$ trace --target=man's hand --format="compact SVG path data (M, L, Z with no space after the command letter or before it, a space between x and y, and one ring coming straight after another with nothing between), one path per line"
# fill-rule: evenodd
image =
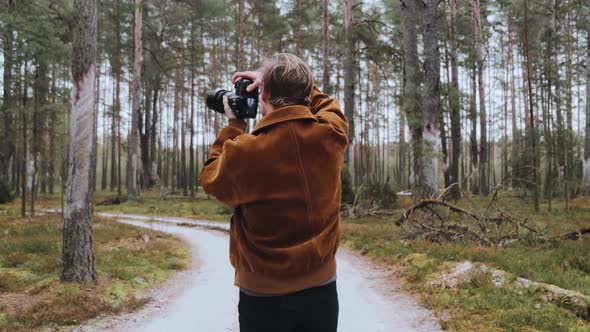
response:
M237 118L228 103L228 99L224 94L223 98L223 102L224 108L225 113L229 120L230 119L235 119Z
M253 84L249 85L246 90L249 92L253 91L261 85L261 79L262 73L257 71L247 71L243 72L236 72L232 77L232 83L235 84L235 82L242 78L247 78L252 80Z

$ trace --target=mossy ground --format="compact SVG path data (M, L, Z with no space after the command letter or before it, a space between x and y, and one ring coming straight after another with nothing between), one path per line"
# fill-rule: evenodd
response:
M0 331L28 331L43 328L59 328L63 326L75 325L104 313L111 313L135 309L146 302L141 296L145 289L158 284L165 280L175 271L185 268L191 259L188 246L179 239L166 234L122 224L105 219L96 218L94 224L94 238L98 283L89 285L81 285L61 283L59 277L61 272L62 220L60 215L52 214L22 219L16 216L11 206L0 206ZM148 242L144 240L145 233L151 238Z

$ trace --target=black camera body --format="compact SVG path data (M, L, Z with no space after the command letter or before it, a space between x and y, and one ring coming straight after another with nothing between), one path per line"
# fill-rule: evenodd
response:
M220 90L208 93L206 100L207 107L219 113L225 113L223 103L223 96L228 97L228 104L238 119L255 118L257 114L258 104L258 88L250 92L247 92L247 87L254 83L252 80L243 78L237 81L234 86L236 91L235 94L230 91L224 90Z

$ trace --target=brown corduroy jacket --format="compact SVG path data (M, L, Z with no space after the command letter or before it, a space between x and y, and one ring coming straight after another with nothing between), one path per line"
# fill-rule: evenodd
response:
M312 102L310 107L297 105L278 108L261 119L251 134L245 133L246 122L230 118L228 125L220 131L200 175L200 182L205 191L234 209L230 227L230 260L236 271L235 281L236 285L255 292L267 294L281 294L294 292L315 286L331 278L336 272L335 254L339 243L340 225L341 182L340 177L344 153L347 146L348 123L337 101L321 93L315 86L311 96Z

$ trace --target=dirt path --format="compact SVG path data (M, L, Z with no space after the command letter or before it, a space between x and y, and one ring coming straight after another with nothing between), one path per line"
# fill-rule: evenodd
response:
M74 330L78 331L199 331L208 332L239 331L237 310L238 290L233 284L233 269L229 262L227 234L223 230L228 228L230 224L224 223L192 220L192 219L99 213L102 216L115 218L121 222L174 234L186 240L191 248L193 260L189 269L178 274L162 286L147 295L154 299L138 312L100 318ZM422 308L411 298L391 282L392 275L358 255L345 249L339 249L337 258L338 266L338 288L340 305L339 332L439 331L440 328L430 312ZM179 226L174 224L192 224L200 226L194 228Z

